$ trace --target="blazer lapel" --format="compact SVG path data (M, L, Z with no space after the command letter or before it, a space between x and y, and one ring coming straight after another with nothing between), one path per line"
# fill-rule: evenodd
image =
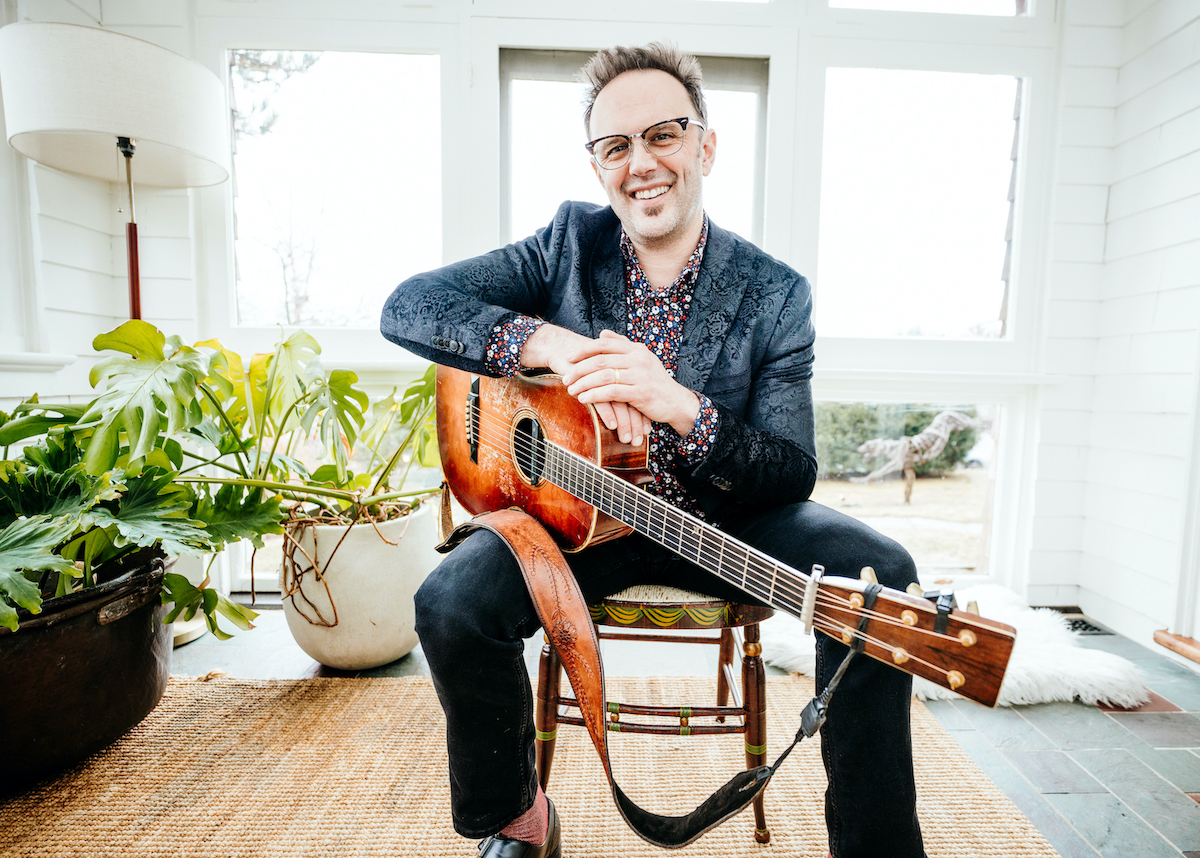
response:
M593 337L598 336L601 330L607 329L625 335L627 323L624 277L624 267L619 245L620 222L609 207L597 212L593 227L595 231L588 244L584 275L584 287L587 291L588 322Z
M602 330L607 329L622 335L627 335L627 307L625 295L624 266L617 240L614 235L611 248L597 247L593 256L590 280L591 335L596 338Z
M692 309L686 321L678 358L677 380L686 387L699 391L704 389L735 320L746 288L745 281L737 275L736 267L731 264L735 243L729 234L709 221L709 235L692 302Z

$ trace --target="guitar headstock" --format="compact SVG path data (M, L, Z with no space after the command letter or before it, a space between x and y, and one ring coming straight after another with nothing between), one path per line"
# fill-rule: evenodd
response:
M994 707L1017 633L1011 626L957 609L942 610L927 598L885 588L877 595L865 632L864 654L947 688L984 705ZM821 580L814 624L817 629L848 644L852 641L863 613L863 594L868 581L826 576Z

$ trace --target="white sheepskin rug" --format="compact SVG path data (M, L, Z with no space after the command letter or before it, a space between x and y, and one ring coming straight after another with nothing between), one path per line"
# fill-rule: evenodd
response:
M1030 608L1012 591L996 585L978 585L955 592L960 609L975 600L982 616L1009 624L1017 630L1016 641L996 705L1002 706L1076 700L1093 705L1098 703L1131 709L1150 700L1139 671L1133 663L1113 654L1080 646L1077 633L1070 631L1067 621L1055 610ZM800 621L781 612L761 625L764 661L779 668L811 676L815 675L814 637L804 635ZM914 679L914 695L923 700L959 698L955 693L918 677Z

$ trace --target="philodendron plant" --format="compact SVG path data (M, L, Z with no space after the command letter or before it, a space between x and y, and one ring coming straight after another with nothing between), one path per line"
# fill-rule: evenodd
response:
M18 629L18 607L36 615L44 600L92 586L105 565L140 548L155 547L167 553L213 554L243 538L261 548L263 534L282 533L285 522L317 511L326 520L350 522L398 516L412 509L430 490L395 491L413 464L438 465L433 413L435 382L432 368L397 399L396 391L371 407L353 371L322 369L317 341L302 331L285 338L272 352L254 355L248 363L213 339L190 346L143 321L133 320L95 339L94 348L122 353L97 362L89 377L93 387L104 384L103 392L85 406L42 404L35 395L0 420L0 625ZM229 636L217 623L218 614L246 630L256 614L224 598L205 580L195 587L182 574L166 574L162 601L174 604L166 620L205 614L209 629L221 639ZM26 441L19 454L9 459L9 447Z

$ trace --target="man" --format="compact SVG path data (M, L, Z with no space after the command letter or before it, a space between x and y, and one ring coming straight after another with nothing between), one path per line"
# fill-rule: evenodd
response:
M648 445L656 493L800 570L820 562L829 574L857 577L862 566L873 566L881 584L903 590L917 576L905 549L847 517L807 500L817 475L810 385L813 337L810 284L796 272L706 218L701 184L714 165L717 137L708 125L698 62L668 46L599 51L580 73L589 86L585 119L593 168L610 201L610 207L564 202L549 227L514 245L410 279L396 289L384 309L381 330L392 341L433 361L492 376L547 366L625 442ZM483 858L541 858L560 854L559 820L536 781L532 695L521 649L539 623L516 563L495 536L483 530L472 534L432 573L417 595L417 628L447 720L453 823L462 835L479 838ZM821 741L828 776L826 815L833 858L920 858L924 853L916 816L909 730L910 678L886 665L857 658L832 699ZM572 554L568 560L589 602L639 582L662 583L745 600L728 585L636 534ZM818 634L818 684L824 688L847 650L838 642Z

